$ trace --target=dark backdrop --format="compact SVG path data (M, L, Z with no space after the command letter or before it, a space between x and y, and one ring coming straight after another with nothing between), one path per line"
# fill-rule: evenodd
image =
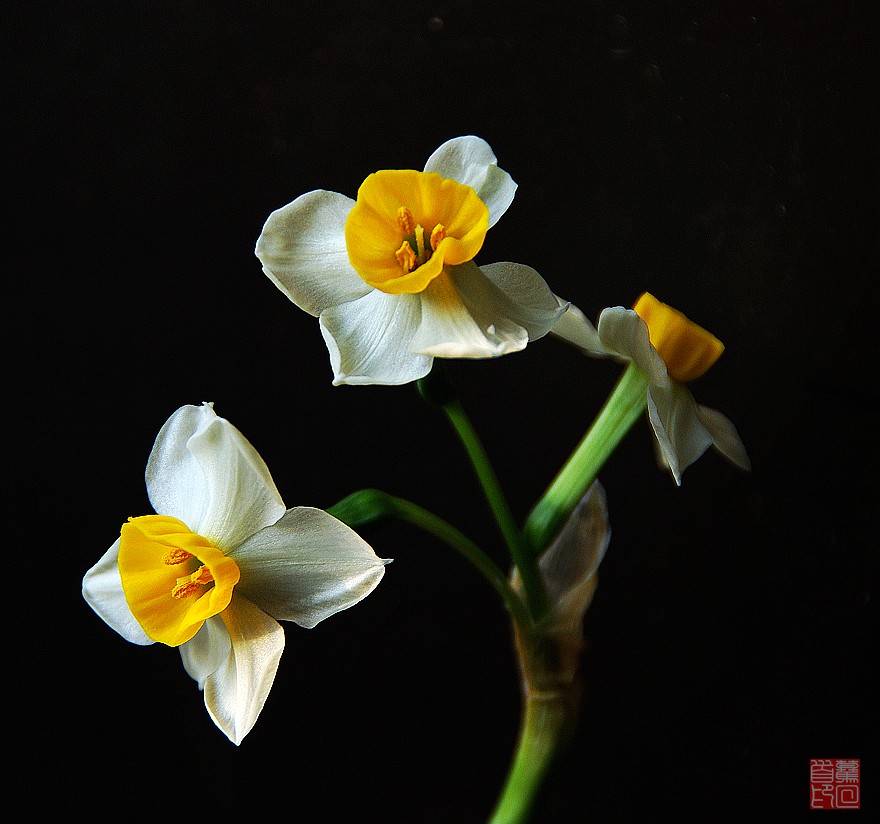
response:
M639 423L604 471L614 535L586 626L585 691L581 727L541 802L536 821L789 821L807 816L809 758L862 757L864 807L876 808L877 400L876 18L870 3L535 2L177 3L24 4L6 16L8 128L17 142L5 155L12 300L6 304L11 397L7 596L8 666L7 746L15 762L3 802L19 820L278 819L308 822L478 822L485 819L505 774L518 721L518 686L505 618L489 588L442 545L401 524L364 531L379 553L396 559L374 596L309 632L290 625L278 679L257 727L237 750L214 728L173 650L129 646L101 623L80 598L80 577L111 543L125 517L149 512L142 472L157 430L178 405L209 400L248 436L266 459L288 504L328 506L359 486L405 495L453 521L504 561L498 540L460 450L444 422L408 387L334 387L317 321L296 309L261 273L252 249L268 212L316 187L354 195L364 176L380 167L419 168L441 141L471 132L488 140L520 191L477 259L527 262L591 315L650 290L717 333L729 349L694 394L735 421L755 466L747 476L710 453L687 472L680 490L654 464L648 425ZM449 366L519 516L524 516L599 407L619 371L547 339L500 361L453 362Z

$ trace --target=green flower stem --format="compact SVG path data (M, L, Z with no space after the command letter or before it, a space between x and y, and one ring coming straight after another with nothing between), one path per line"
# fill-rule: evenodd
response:
M539 553L549 544L597 476L602 467L624 436L646 408L648 377L632 363L626 369L596 419L528 517L524 530L525 535L534 552Z
M533 553L513 515L488 456L470 420L459 401L455 399L443 404L442 408L462 443L469 458L515 564L519 572L529 608L534 619L538 621L549 610L549 599Z
M390 517L397 517L437 537L459 553L483 576L499 595L516 625L526 638L531 638L533 633L533 622L521 599L510 585L507 577L484 551L463 533L441 518L420 506L405 499L393 496L375 489L366 489L354 493L326 511L354 528Z
M549 695L534 695L525 697L523 716L517 748L507 780L488 824L523 824L527 821L536 797L569 724L569 703L563 695L556 693Z

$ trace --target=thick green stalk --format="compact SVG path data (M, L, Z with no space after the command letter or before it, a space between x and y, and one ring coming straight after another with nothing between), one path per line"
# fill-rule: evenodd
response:
M488 824L523 824L527 822L534 803L569 723L569 704L564 695L555 693L548 695L531 695L524 699L523 716L517 747L507 780Z
M633 424L645 410L647 402L647 375L631 363L626 369L596 419L529 515L523 531L533 551L538 553L546 548L595 479L603 465Z

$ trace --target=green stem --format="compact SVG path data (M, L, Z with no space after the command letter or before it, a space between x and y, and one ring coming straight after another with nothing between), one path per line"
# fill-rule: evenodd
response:
M506 575L478 545L459 530L438 516L410 501L373 489L365 489L354 493L326 511L354 528L389 517L397 517L435 536L455 550L473 566L498 593L516 625L527 639L533 636L533 622L521 599L511 586Z
M517 747L506 782L488 824L522 824L527 821L537 795L552 762L567 724L569 705L564 696L559 693L548 695L537 695L527 696L524 702L523 715Z
M534 552L540 552L546 547L562 526L569 515L595 479L603 465L633 424L645 410L647 402L647 375L631 363L626 369L596 419L527 518L524 533Z
M474 469L482 489L520 575L528 605L534 618L537 622L549 610L549 599L533 553L513 515L490 460L470 420L458 399L443 404L442 408L462 443Z

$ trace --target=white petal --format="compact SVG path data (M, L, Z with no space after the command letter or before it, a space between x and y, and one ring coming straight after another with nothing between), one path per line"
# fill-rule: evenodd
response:
M432 358L412 352L412 340L419 326L421 315L419 295L390 295L375 289L361 298L327 310L320 317L321 330L329 352L334 375L334 384L372 384L399 385L419 379L431 370Z
M531 342L547 334L565 312L568 304L560 302L550 289L545 280L531 267L517 263L501 262L479 267L471 263L449 268L449 276L467 308L480 324L490 323L498 328L507 323L525 327Z
M714 447L725 457L740 468L746 471L751 471L751 464L743 444L732 422L721 413L701 405L697 405L697 416L712 438Z
M311 628L332 615L357 603L371 593L383 577L386 561L378 558L369 545L349 527L319 508L298 507L288 511L278 522L254 535L230 553L241 569L241 579L236 590L276 619L293 621L304 627Z
M635 311L621 307L612 307L602 311L598 324L598 332L601 342L606 349L634 362L647 375L652 384L665 385L668 381L666 366L658 353L650 343L648 329L644 321Z
M442 145L430 156L423 171L439 173L443 177L472 187L487 206L490 213L489 227L493 226L508 208L514 197L517 185L507 173L497 167L497 160L488 143L474 135L451 139Z
M118 553L120 541L118 538L104 555L84 576L82 584L83 597L96 613L112 628L130 642L141 645L149 645L155 643L150 637L146 635L130 611L123 592L118 566Z
M571 344L589 356L598 357L605 357L614 354L602 344L597 330L580 309L573 304L569 304L568 309L558 320L551 330L551 334ZM557 299L562 303L562 299Z
M181 645L179 649L185 670L198 683L199 689L203 690L208 677L215 673L226 662L231 650L231 643L228 631L221 617L217 615L207 620L193 638Z
M444 272L430 283L427 289L417 296L421 301L421 323L412 343L413 350L422 354L446 358L486 358L495 357L524 349L529 339L528 331L521 325L500 314L489 314L485 309L494 310L494 306L466 305L450 274ZM461 267L476 277L483 277L475 264L465 264Z
M284 647L284 632L277 622L237 592L227 609L207 622L193 639L181 648L184 664L189 674L196 679L204 690L206 707L213 720L232 742L238 745L253 727L271 689Z
M338 193L319 190L307 193L269 215L257 242L255 253L262 263L264 272L296 305L317 317L324 309L361 297L371 289L358 275L349 262L344 232L345 223L355 201Z
M662 454L679 486L684 470L700 457L712 443L712 438L698 417L696 404L689 390L684 386L670 380L666 386L648 385L648 409L649 417Z
M229 421L217 416L209 404L198 406L184 406L172 415L160 431L147 465L146 478L149 497L156 512L179 518L192 530L214 542L220 549L227 550L241 543L245 538L277 520L286 510L267 467L255 449Z

